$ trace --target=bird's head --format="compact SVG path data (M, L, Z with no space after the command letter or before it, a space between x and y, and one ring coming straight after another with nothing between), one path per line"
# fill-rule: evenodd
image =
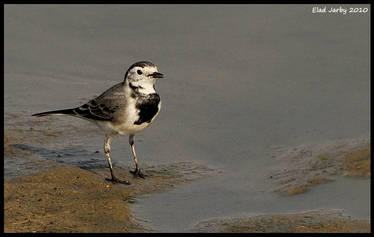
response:
M129 67L131 68L129 68L126 73L124 80L129 82L130 83L135 86L139 86L144 87L142 86L152 85L152 88L157 78L163 78L163 74L158 72L157 65L156 67L153 63L146 61L142 61L135 63Z

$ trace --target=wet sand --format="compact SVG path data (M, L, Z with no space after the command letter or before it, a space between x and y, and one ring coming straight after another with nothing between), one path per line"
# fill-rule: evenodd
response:
M114 163L114 169L118 178L130 181L131 185L114 184L105 180L110 174L106 164L105 158L100 151L77 149L76 134L83 132L90 133L95 127L91 126L79 127L79 119L76 126L65 119L56 117L39 120L31 120L28 115L22 112L6 114L6 128L4 134L4 154L6 164L4 190L4 232L77 232L81 233L92 232L152 232L152 229L142 225L130 208L130 204L136 202L137 196L150 193L165 191L180 185L218 173L223 171L196 163L179 161L171 163L151 165L142 163L141 167L146 176L146 180L135 178L129 173L131 161L126 164L120 163ZM82 151L86 157L82 163L79 157ZM59 127L54 129L50 129L57 120Z
M179 162L167 164L145 165L146 180L135 178L128 172L131 167L127 166L116 166L115 171L120 179L130 180L131 185L113 184L105 180L109 176L108 168L96 168L84 169L70 165L49 161L39 162L45 166L46 170L11 179L4 184L4 232L75 232L79 233L96 232L155 232L145 222L137 218L131 209L131 204L137 201L139 195L165 191L201 178L222 173L223 171L190 162ZM294 195L304 193L314 186L326 182L332 182L335 175L342 175L352 178L366 179L370 177L370 148L366 147L370 140L364 139L355 143L351 140L341 141L323 145L324 149L320 149L316 152L322 145L306 145L296 148L278 149L279 161L283 159L290 159L294 161L298 158L297 169L289 165L289 170L280 169L284 172L273 173L270 179L279 183L279 187L273 191L285 195ZM286 232L290 233L337 232L370 232L370 220L357 219L346 214L344 210L328 209L319 209L297 213L251 214L245 217L226 217L209 219L199 222L191 232L232 232L236 233L249 232ZM10 136L5 136L4 141L6 156L18 156L31 157L30 153L9 145L13 142L23 140ZM315 156L299 154L310 154L307 150L313 148ZM309 176L305 178L299 178L307 172ZM300 164L304 165L302 170Z
M278 161L270 173L269 179L277 183L278 187L271 191L287 196L298 195L309 191L314 186L334 181L339 176L360 179L369 179L371 175L370 166L370 139L348 139L344 140L332 141L324 144L308 144L296 147L280 148L279 146L276 155L272 156ZM194 232L235 233L241 233L245 232L256 233L370 233L370 220L366 219L358 219L351 216L341 209L331 209L318 209L295 213L255 214L249 214L243 217L229 217L213 218L208 220L202 221L195 225ZM286 164L279 166L280 162Z
M82 233L91 232L153 232L150 228L142 225L133 214L130 208L130 203L136 202L136 197L143 194L164 191L187 182L212 174L216 170L194 164L185 162L165 165L151 166L145 167L146 179L133 178L126 168L115 168L118 178L129 180L131 185L118 184L114 185L104 179L109 175L108 169L95 169L90 171L67 165L55 164L55 167L43 172L39 172L14 179L4 184L4 232L78 232Z
M17 121L21 117L19 114L9 118L4 137L4 154L9 167L17 167L17 171L8 172L4 186L4 232L156 232L147 223L135 216L130 204L137 202L137 196L170 190L180 185L206 177L224 173L224 171L192 162L179 162L153 165L143 164L144 171L148 175L146 180L133 178L129 171L132 167L121 164L115 164L115 171L119 178L129 180L131 185L114 185L104 179L110 176L103 156L98 164L87 162L73 164L63 153L54 153L52 149L58 149L58 141L80 130L67 124L56 130L49 129L53 120L49 119L37 121ZM370 179L370 138L350 139L331 141L324 143L306 144L295 147L272 146L273 167L269 171L268 180L279 186L270 191L286 196L299 195L307 192L317 185L334 181L338 175L354 179ZM370 232L370 220L357 219L346 214L344 210L326 209L319 209L304 212L251 215L244 217L224 217L204 220L195 225L191 232L348 232ZM71 143L63 142L61 146L67 146ZM19 124L29 126L28 130ZM79 129L91 130L91 127ZM46 148L51 147L50 151Z
M135 202L138 195L165 190L184 183L189 179L178 173L164 174L165 167L146 172L152 175L145 180L132 180L133 185L113 185L104 180L100 174L105 172L101 170L96 173L77 168L64 165L60 165L55 169L19 178L6 183L4 187L4 232L78 232L82 233L89 232L151 232L155 231L140 222L131 210L130 204ZM298 233L323 232L327 233L334 232L370 232L370 221L352 218L340 210L325 209L291 214L274 214L258 215L245 218L222 218L204 221L198 224L192 232L232 232L236 233L251 232L279 232Z
M304 212L288 214L277 214L255 215L250 217L234 218L220 218L203 221L196 225L195 232L208 232L241 233L247 232L256 233L342 233L370 233L370 220L359 220L352 218L344 213L342 210L328 209L321 209Z
M336 177L340 176L363 179L369 179L371 174L370 169L370 138L364 138L362 139L346 139L317 144L307 144L294 147L290 147L284 148L280 147L276 148L272 157L275 159L276 163L269 173L269 179L279 185L273 191L283 195L295 195L307 192L311 187L321 184L334 181Z

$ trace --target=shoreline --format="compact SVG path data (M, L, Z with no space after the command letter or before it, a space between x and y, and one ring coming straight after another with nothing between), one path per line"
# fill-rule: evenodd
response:
M332 141L325 143L321 143L305 144L294 147L276 147L273 151L272 157L275 161L274 166L270 168L267 178L278 186L272 191L280 195L287 196L302 194L308 191L316 185L332 182L338 177L345 177L359 179L370 179L371 174L370 169L370 165L371 161L370 156L370 138L363 138L359 139L345 139Z
M214 174L217 170L187 162L179 162L170 164L144 167L148 176L145 180L132 177L128 170L120 167L115 168L118 178L130 180L131 185L113 184L105 180L108 175L108 169L85 170L74 166L57 164L54 168L10 180L4 184L4 232L8 233L19 232L103 232L152 232L155 231L139 223L130 208L130 204L136 201L136 197L143 194L165 191L188 182Z
M115 232L155 232L155 230L140 222L131 209L131 204L137 201L139 195L166 191L187 183L222 172L221 170L190 162L181 162L143 166L145 173L149 175L145 180L133 178L129 171L130 167L118 165L114 166L118 178L129 180L133 185L114 185L104 180L110 175L105 165L91 165L78 167L73 164L63 163L42 158L35 150L44 152L44 146L50 144L50 138L59 139L61 134L72 130L51 131L42 129L43 123L33 123L33 128L28 131L23 129L6 129L4 137L4 154L7 158L6 162L12 162L12 167L17 168L16 173L4 178L4 232L100 232L104 233ZM357 179L370 179L370 138L331 141L326 143L306 144L295 147L276 146L270 149L273 153L274 165L268 169L264 179L274 184L275 188L267 191L283 196L289 196L303 194L317 185L334 181L336 175ZM321 210L310 210L291 214L283 213L252 215L242 218L229 218L224 216L219 218L200 221L192 231L203 232L296 232L370 232L370 220L359 220L342 214L332 215L328 214L333 209ZM304 225L306 212L314 220L308 225ZM93 156L96 152L86 152L85 155ZM47 153L51 157L60 155ZM29 136L22 136L27 132ZM99 164L106 164L100 160Z
M194 232L221 233L344 233L370 233L370 220L366 220L356 219L346 214L344 210L338 209L317 209L302 212L292 213L259 214L253 215L249 215L245 217L223 218L213 218L208 220L202 221L195 225Z

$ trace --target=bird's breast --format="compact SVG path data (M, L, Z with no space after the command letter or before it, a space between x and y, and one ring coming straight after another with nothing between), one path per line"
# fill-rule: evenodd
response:
M150 125L157 116L160 110L161 106L161 102L160 98L158 94L154 93L148 95L136 97L135 98L131 97L127 99L126 109L122 112L122 116L118 116L121 118L113 124L115 126L115 130L120 134L135 134L143 130Z
M158 94L156 93L152 93L154 94L150 94L143 97L139 97L135 105L136 108L138 113L138 118L134 123L135 125L139 125L145 123L151 123L151 122L155 116L159 113L160 105L160 98Z

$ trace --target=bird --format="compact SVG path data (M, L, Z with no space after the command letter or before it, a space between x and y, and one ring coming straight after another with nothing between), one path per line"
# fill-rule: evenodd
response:
M159 72L157 66L151 62L147 61L140 61L131 65L125 73L123 81L109 88L100 95L84 104L74 108L56 110L38 113L31 115L39 117L54 115L67 115L87 120L94 123L105 133L104 146L104 151L110 171L111 179L106 178L113 183L131 184L128 180L121 180L116 177L114 173L110 153L110 143L113 137L120 135L128 135L131 149L135 165L135 170L129 170L135 177L139 177L144 179L145 177L138 164L138 159L136 154L134 136L152 124L160 111L162 102L160 97L155 88L156 81L160 78L164 78L164 74Z

